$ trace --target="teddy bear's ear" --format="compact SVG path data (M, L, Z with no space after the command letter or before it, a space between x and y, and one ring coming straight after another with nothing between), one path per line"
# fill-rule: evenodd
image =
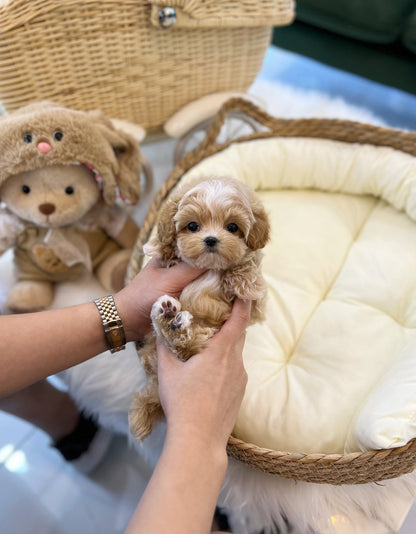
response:
M116 180L122 199L134 204L138 201L141 190L141 172L142 166L141 155L139 150L137 141L127 133L117 131L119 138L118 142L112 143L113 150L119 162L119 171L116 177Z
M251 203L253 214L255 218L255 221L250 231L246 241L249 248L253 250L257 250L262 248L266 245L270 238L270 225L269 218L261 202L253 195Z
M97 120L97 124L106 140L110 144L115 155L118 161L118 170L115 177L116 183L119 189L121 197L126 201L134 204L138 201L141 190L141 171L142 165L141 156L137 140L129 134L123 131L114 129L111 120L95 112L95 117L91 111L90 114Z

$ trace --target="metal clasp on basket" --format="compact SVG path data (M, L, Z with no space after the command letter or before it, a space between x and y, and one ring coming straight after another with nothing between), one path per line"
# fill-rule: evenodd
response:
M176 12L174 8L166 6L161 9L158 14L159 23L161 27L166 29L171 27L176 23L177 19Z

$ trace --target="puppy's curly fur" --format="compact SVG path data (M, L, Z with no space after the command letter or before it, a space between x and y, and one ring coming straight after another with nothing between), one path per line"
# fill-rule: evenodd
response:
M269 240L270 228L268 217L262 204L252 189L236 179L214 177L191 182L174 193L162 209L155 238L145 245L144 250L147 255L159 258L168 267L181 261L208 270L186 287L178 300L166 295L159 298L153 306L151 314L154 331L148 335L139 353L149 381L144 391L134 396L129 415L130 429L133 435L142 440L149 435L155 422L163 417L163 413L158 394L156 345L155 334L161 337L165 343L180 359L185 361L202 349L210 338L218 331L229 316L235 297L252 300L251 323L262 320L266 286L260 271L261 250Z

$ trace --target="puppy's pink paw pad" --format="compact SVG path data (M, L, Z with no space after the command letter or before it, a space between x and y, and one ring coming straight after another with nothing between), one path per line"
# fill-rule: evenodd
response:
M159 312L166 318L172 318L176 315L177 309L175 305L174 305L169 301L167 302L162 302L160 309L159 307Z
M181 306L178 300L174 298L165 295L165 296L159 298L154 304L152 308L152 316L156 318L156 317L168 319L173 319L180 310Z

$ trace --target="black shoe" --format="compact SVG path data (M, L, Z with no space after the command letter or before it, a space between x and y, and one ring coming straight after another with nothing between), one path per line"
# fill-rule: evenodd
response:
M77 426L73 431L56 442L53 445L70 464L78 470L84 473L88 473L95 469L104 457L109 447L113 434L109 431L98 426L92 417L87 417L81 412Z

